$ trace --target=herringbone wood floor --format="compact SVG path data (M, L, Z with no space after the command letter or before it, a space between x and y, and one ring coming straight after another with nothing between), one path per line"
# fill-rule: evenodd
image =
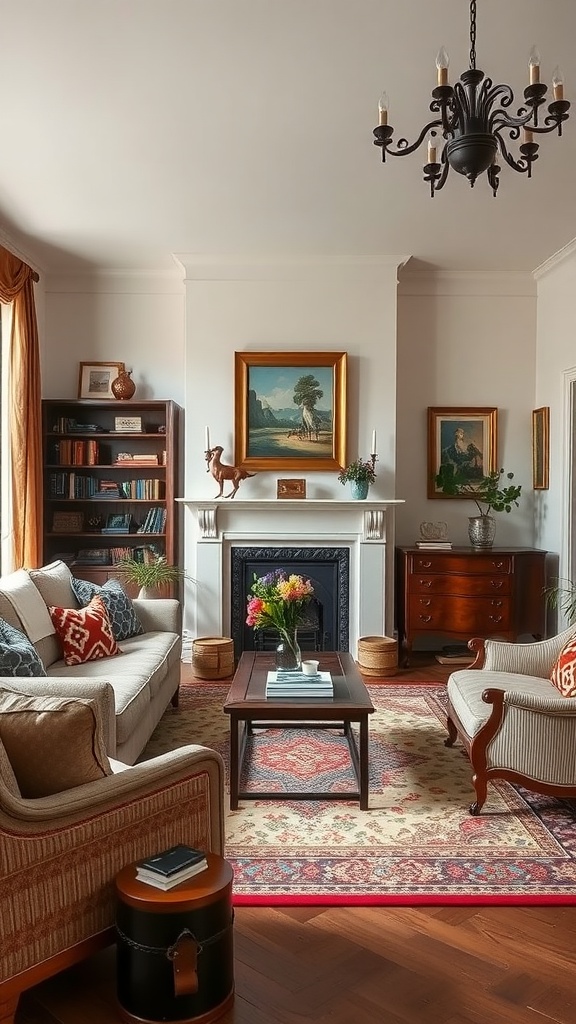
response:
M576 1024L576 997L574 993L576 908L502 907L359 908L237 908L235 919L235 972L236 996L233 1009L221 1018L222 1024L301 1024L306 1021L339 1024ZM118 1019L115 1004L115 950L110 949L38 986L21 997L16 1024L114 1024ZM446 680L447 670L425 656L414 657L414 669L399 671L396 681Z

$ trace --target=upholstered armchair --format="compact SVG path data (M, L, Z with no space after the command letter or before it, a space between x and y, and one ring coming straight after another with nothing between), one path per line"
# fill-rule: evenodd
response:
M20 992L76 962L114 940L115 899L113 881L118 871L128 863L180 842L223 854L223 766L219 754L206 748L190 745L131 767L110 761L114 773L56 794L32 799L21 797L5 748L0 742L0 1023L12 1024Z
M448 681L448 737L445 745L452 746L458 737L467 749L472 766L476 801L470 805L470 814L478 815L486 799L488 782L493 779L505 779L535 792L561 797L576 797L576 697L563 697L549 677L564 645L576 634L576 625L552 638L530 644L516 644L492 640L471 640L468 646L478 655L470 669L453 672Z

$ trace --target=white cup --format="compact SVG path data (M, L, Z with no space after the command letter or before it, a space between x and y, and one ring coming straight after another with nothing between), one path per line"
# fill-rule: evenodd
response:
M302 662L302 670L304 674L309 675L313 675L317 674L319 662L316 660L307 660Z

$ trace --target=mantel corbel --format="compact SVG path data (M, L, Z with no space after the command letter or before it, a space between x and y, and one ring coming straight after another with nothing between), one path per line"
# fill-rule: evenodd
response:
M197 513L197 517L200 534L203 539L216 539L218 535L217 520L217 506L198 506Z

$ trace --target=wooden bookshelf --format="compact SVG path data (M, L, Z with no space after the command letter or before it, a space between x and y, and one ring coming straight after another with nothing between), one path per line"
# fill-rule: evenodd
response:
M123 553L146 560L162 554L170 564L178 564L178 506L174 500L178 489L178 422L181 409L173 401L48 400L43 400L43 463L44 497L43 556L45 564L62 557L69 565L74 575L100 584L116 575L114 566ZM117 425L127 417L141 424L141 430L116 430Z

